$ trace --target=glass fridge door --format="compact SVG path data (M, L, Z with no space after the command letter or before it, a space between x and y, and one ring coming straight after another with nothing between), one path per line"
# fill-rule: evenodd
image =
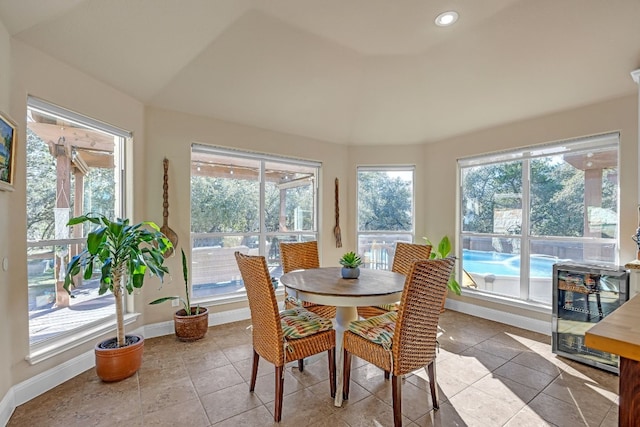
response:
M554 269L554 309L553 352L575 360L614 372L618 372L618 356L584 346L584 336L586 331L621 305L627 300L628 284L628 273L624 270L565 264L555 264Z

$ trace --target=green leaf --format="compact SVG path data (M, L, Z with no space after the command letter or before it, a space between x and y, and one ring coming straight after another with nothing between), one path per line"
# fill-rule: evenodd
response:
M148 303L153 305L162 303L173 300L180 299L178 296L169 296L165 297L162 297Z
M92 254L96 254L101 248L101 243L103 242L105 231L106 233L106 228L101 228L97 230L89 233L87 237L87 250Z
M451 250L451 244L449 240L448 236L444 236L441 240L438 246L438 251L440 255L441 258L446 258L449 254Z

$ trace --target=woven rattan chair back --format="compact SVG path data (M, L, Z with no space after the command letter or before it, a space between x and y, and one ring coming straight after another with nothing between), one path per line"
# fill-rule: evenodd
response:
M280 242L280 253L283 272L286 273L300 269L307 269L318 268L320 267L318 251L317 241L310 241L306 242L292 242L290 243Z
M317 241L309 241L307 242L292 242L288 243L284 242L280 242L280 253L283 272L287 273L295 270L320 268ZM336 307L316 304L303 301L301 306L325 318L331 318L335 317ZM293 308L297 305L288 301L286 290L285 291L285 308Z
M427 371L434 410L439 408L435 361L437 329L442 300L447 289L447 283L452 272L455 261L454 257L445 259L421 260L413 263L407 276L394 327L390 351L382 345L350 331L345 331L343 344L344 354L344 368L343 397L348 400L352 354L381 368L392 375L392 395L394 427L402 427L402 376L424 367Z
M263 256L250 256L236 252L235 257L244 282L249 302L253 332L253 348L263 358L277 366L284 365L283 335L277 302L265 259Z
M435 359L436 353L436 347L437 329L442 301L447 290L447 284L455 263L455 258L418 261L414 263L407 277L398 313L392 345L393 361L393 375L404 375L425 366Z
M429 259L432 247L429 245L414 244L410 243L398 242L396 244L392 267L392 271L408 276L410 272L413 263L418 260L425 260Z
M406 276L410 273L410 270L414 262L418 260L428 260L431 252L431 245L411 244L413 243L396 242L395 251L391 270ZM368 318L386 313L389 309L377 306L362 306L358 308L358 315L364 318Z

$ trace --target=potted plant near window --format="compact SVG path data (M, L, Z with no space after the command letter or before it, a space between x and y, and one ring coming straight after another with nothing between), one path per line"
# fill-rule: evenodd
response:
M117 336L98 343L95 347L96 373L104 381L118 381L133 375L141 366L144 341L144 337L137 335L125 335L123 304L125 292L131 294L134 290L142 287L146 275L157 276L162 280L168 270L164 263L164 253L173 247L171 243L154 222L142 222L131 226L128 219L117 219L113 221L100 214L88 214L73 218L68 223L69 227L87 222L98 226L87 235L86 248L79 254L74 256L67 266L64 287L69 294L75 276L84 271L83 276L85 280L91 279L95 268L100 270L100 296L110 290L115 298Z
M339 263L343 266L341 272L343 278L348 279L354 279L359 277L360 271L359 267L362 263L361 258L354 252L347 252L340 258Z
M439 243L437 247L434 247L430 240L426 237L423 237L427 245L433 246L430 255L430 259L440 259L448 257L451 251L451 244L448 236L444 236ZM455 277L455 270L451 275L447 284L448 289L457 295L461 295L461 288ZM444 310L444 306L446 298L446 294L442 304L441 312L445 311Z
M174 313L174 329L176 337L182 341L193 341L198 340L204 337L208 329L208 308L198 306L192 307L190 301L190 295L188 281L188 266L186 257L184 252L181 248L183 274L186 298L175 296L170 296L159 298L149 303L152 304L159 304L167 301L178 300L182 302L183 308Z

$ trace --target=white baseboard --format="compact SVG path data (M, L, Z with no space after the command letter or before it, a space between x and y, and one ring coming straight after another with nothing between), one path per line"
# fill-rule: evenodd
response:
M6 426L12 414L16 407L13 389L10 389L8 392L0 402L0 425Z
M515 326L524 329L551 336L552 329L551 318L547 321L539 320L516 314L493 309L452 299L446 299L445 308L482 318Z
M32 399L95 366L94 351L90 350L57 366L13 386L7 393L0 402L0 425L6 425L16 407ZM209 326L219 325L249 319L250 315L249 307L240 309L209 314ZM168 321L147 325L130 332L140 334L147 338L169 335L174 333L174 321Z

